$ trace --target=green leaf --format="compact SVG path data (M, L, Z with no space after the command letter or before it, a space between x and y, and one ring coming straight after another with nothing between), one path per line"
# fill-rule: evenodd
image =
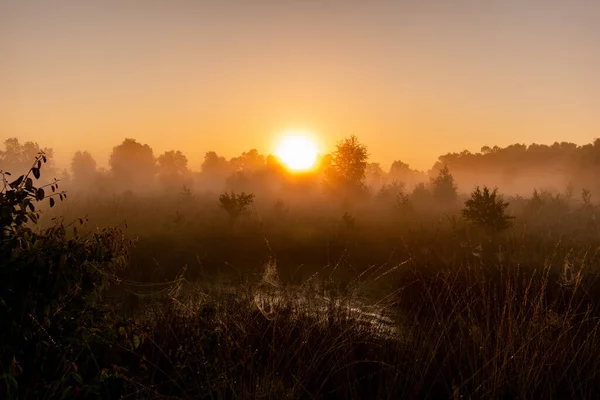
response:
M73 387L72 386L68 386L64 391L61 397L59 398L62 399L60 400L69 398L70 395L73 389Z
M9 374L5 374L1 376L0 377L0 381L5 381L10 390L11 385L15 390L18 389L18 385L17 381L13 375Z
M78 373L72 372L72 376L75 381L81 386L83 386L83 380L81 376Z
M133 343L134 349L137 349L140 345L140 339L138 335L134 335L133 338Z

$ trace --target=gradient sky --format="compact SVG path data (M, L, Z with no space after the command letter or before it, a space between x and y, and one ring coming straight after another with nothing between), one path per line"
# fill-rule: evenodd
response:
M198 168L205 152L212 149L230 158L253 147L267 154L277 133L294 127L310 130L320 137L325 151L344 136L355 134L368 145L372 158L386 166L398 158L420 169L429 169L440 153L520 142L550 143L563 140L584 144L600 134L600 1L537 1L397 0L393 1L313 0L165 1L101 0L54 1L0 0L0 139L15 136L54 148L60 160L68 160L74 151L87 149L105 166L110 150L128 136L150 145L156 153L178 148L189 156L192 168Z

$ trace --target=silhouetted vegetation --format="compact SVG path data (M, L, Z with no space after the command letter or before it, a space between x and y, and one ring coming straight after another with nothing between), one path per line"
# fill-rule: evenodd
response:
M497 196L497 187L490 191L488 187L484 186L482 190L479 186L472 192L470 197L465 203L465 207L462 211L463 216L470 221L485 228L499 231L506 229L510 226L510 217L505 214L505 210L510 205Z
M104 171L87 151L76 152L71 162L72 180L54 180L49 149L9 138L0 156L3 184L0 200L0 398L434 398L595 398L600 392L600 282L600 233L595 180L576 168L593 168L598 141L590 145L512 146L443 156L428 173L416 171L397 160L388 172L368 158L368 149L354 136L339 142L332 154L321 156L315 170L292 174L275 158L252 149L231 160L207 151L201 171L192 171L183 152L172 149L155 158L151 147L129 138L115 148ZM568 185L550 179L558 165L569 166ZM523 180L518 174L547 170L538 183L533 173ZM509 170L514 184L504 192L507 182Z

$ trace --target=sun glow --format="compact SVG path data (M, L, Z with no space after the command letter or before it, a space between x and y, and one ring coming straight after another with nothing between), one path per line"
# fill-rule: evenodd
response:
M289 133L282 136L276 148L275 154L286 167L293 171L306 171L312 169L316 164L318 156L318 150L316 142L309 134L301 133Z

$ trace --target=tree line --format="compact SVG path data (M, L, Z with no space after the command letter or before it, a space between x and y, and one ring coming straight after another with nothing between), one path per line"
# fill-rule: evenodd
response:
M366 192L368 188L378 191L398 190L398 184L418 191L445 169L451 171L457 188L469 191L476 185L492 182L507 192L518 193L535 187L560 191L570 184L574 190L590 189L594 192L599 188L595 178L600 170L600 138L582 146L567 142L555 143L551 145L530 144L515 144L505 147L485 146L478 152L466 151L441 155L429 171L418 171L400 160L395 160L386 172L379 163L369 161L368 149L353 135L339 142L332 153L321 156L313 176L328 189L334 188L348 195L355 195ZM43 148L33 142L20 143L16 137L4 141L5 150L0 151L0 170L20 172L27 170L32 159L41 151L47 154L49 174L58 175L64 181L70 181L77 186L88 186L107 187L140 189L158 184L168 188L176 188L200 180L208 187L247 190L267 189L275 182L290 178L276 156L261 154L254 148L238 156L228 159L212 151L206 152L200 171L191 171L186 154L177 150L171 150L157 156L149 145L128 138L114 148L109 157L108 169L98 167L96 161L88 151L77 151L72 158L69 171L58 171L53 165L53 149Z

